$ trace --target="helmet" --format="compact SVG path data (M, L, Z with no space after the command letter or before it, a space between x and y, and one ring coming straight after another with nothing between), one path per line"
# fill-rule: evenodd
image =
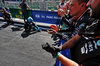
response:
M28 17L28 22L32 23L33 21L34 20L30 17Z

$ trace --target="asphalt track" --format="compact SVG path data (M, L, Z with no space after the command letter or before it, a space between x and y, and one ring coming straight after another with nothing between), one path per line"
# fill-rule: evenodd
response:
M51 39L51 35L49 34L45 31L37 32L25 33L23 27L16 26L12 25L7 26L5 22L1 22L0 20L0 66L52 66L54 65L56 61L55 60L57 59L52 58L52 55L42 49L41 44L43 44L47 42L48 42L51 44L55 42Z

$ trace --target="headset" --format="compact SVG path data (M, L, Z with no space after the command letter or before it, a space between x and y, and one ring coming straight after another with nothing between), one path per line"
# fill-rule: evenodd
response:
M81 7L83 7L85 5L83 4Z
M87 6L86 5L86 3L83 3L81 7Z

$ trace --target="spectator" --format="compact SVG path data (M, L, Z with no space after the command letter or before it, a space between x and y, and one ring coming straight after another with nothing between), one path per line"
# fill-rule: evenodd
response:
M2 8L2 13L3 17L7 22L8 26L10 23L14 23L13 22L11 18L11 13L10 13L7 11L6 10L3 6Z
M30 9L28 5L26 4L26 0L22 0L24 1L18 6L21 8L24 19L24 22L26 22L25 19L26 21L29 16L28 15L27 8Z
M62 0L60 4L59 2L58 9L61 8L65 7L66 5L65 0Z
M36 25L31 17L28 17L27 22L25 22L24 27L26 32L35 31L41 31L41 29Z
M72 16L70 16L68 8L69 9L69 3L71 3L69 1L66 4L63 8L60 8L58 9L58 15L62 16L63 18L62 13L67 15L67 16L65 17L66 19L70 19L71 20L70 18L72 18ZM62 22L68 27L70 24L68 23L68 20L66 20L66 22L65 21ZM53 34L52 36L53 37L53 40L57 40L57 36ZM65 31L65 30L63 30L62 29L58 32ZM73 31L73 27L70 27L72 30ZM57 26L55 26L56 28ZM58 27L57 29L59 29ZM55 29L55 28L53 27ZM67 14L68 14L68 15ZM52 25L51 25L52 26ZM54 25L53 26L54 26Z
M59 12L60 11L62 11L63 14L64 11L64 14L69 14L69 9L70 1L68 1L67 3L66 1L66 5L62 8L59 8L58 10L58 15L60 15L62 18L62 15L60 13L62 12Z
M86 39L86 38L87 37L81 36L85 34L77 35L81 33L80 32L71 39L62 45L63 46L57 47L53 47L47 44L45 45L43 45L43 49L44 49L49 52L55 57L55 56L66 66L74 66L72 65L76 66L80 66L78 65L85 66L99 66L100 64L100 44L99 46L100 42L100 37L97 37L100 36L100 28L99 30L100 26L100 15L97 14L100 14L100 0L89 0L89 3L88 1L87 6L91 6L92 8L92 16L90 16L95 18L93 19L96 19L91 21L92 18L89 19L91 20L87 22L87 23L81 31L85 32L83 33L89 32L99 32L99 35L97 36L96 34L94 37L90 36L88 36L93 38ZM74 53L74 58L75 59L71 60L63 56L62 54L58 53L60 51L66 49L71 48L74 47L74 51L76 51L72 53ZM48 50L47 48L46 46L48 46ZM91 34L94 35L93 33Z

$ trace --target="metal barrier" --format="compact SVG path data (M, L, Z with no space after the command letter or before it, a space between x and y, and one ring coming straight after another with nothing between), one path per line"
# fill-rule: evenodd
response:
M32 1L28 0L30 1L27 0L27 3L31 9L38 10L42 10L46 11L51 10L57 10L57 5L61 2L59 1L38 1L34 2L36 1ZM5 4L0 0L0 7L14 8L19 8L19 4L21 3L21 0L17 1L5 1Z
M34 21L37 22L46 23L60 25L62 21L62 20L61 16L58 16L58 12L51 11L47 11L35 10L28 10L28 15L33 18ZM18 18L23 19L23 17L21 9L10 8L9 11L10 9L10 13L11 13L13 18Z

